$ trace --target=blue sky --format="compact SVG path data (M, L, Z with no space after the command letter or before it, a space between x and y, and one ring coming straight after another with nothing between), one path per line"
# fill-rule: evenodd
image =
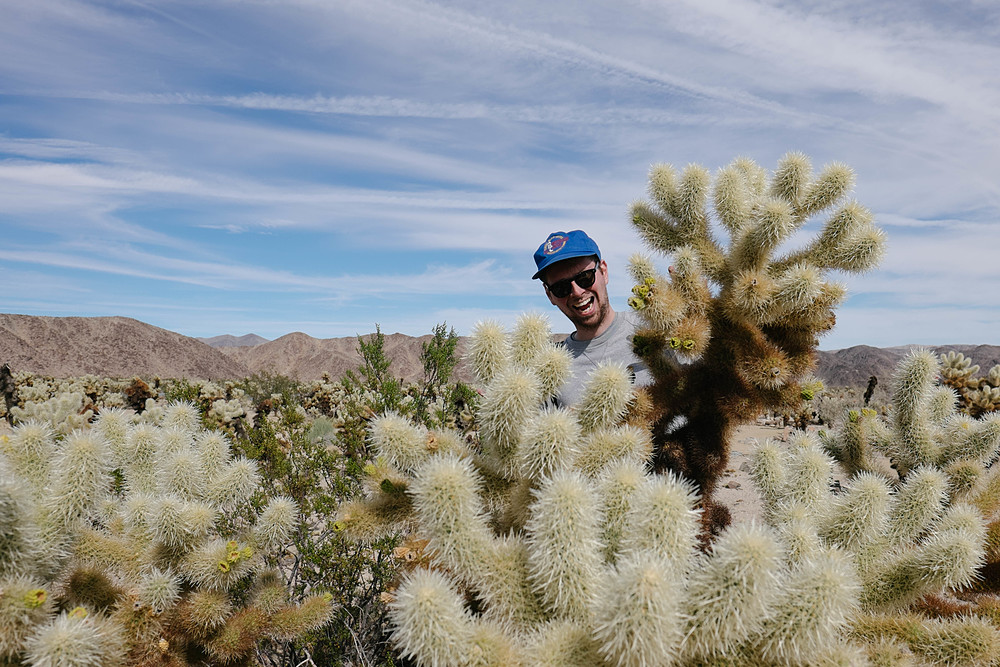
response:
M611 268L611 300L622 310L629 286L624 260L642 247L627 221L628 205L643 196L651 163L700 163L713 170L746 155L770 170L789 149L807 153L815 166L844 161L858 172L855 194L889 235L888 254L877 272L843 278L852 293L820 347L1000 342L1000 5L994 2L750 2L739 0L572 2L431 2L416 0L161 1L0 0L0 312L61 316L124 315L191 336L255 333L271 339L298 330L323 339L381 330L420 336L442 321L464 334L487 316L510 324L524 310L548 311L556 332L569 328L532 280L532 253L549 231L584 228L599 242Z

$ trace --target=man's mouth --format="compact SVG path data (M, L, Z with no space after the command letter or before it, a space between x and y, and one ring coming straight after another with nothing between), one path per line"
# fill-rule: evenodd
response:
M593 310L595 300L592 294L576 303L571 305L575 312L584 316L589 315Z

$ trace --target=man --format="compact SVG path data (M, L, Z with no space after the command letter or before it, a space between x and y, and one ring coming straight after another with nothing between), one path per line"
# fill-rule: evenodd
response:
M607 264L602 258L597 244L583 231L576 230L568 232L553 232L539 247L534 255L537 271L532 278L541 280L549 299L575 325L575 331L565 339L564 345L573 358L574 380L563 385L557 397L559 405L572 406L581 400L583 387L590 372L603 362L617 362L629 368L637 385L650 384L653 379L646 365L632 353L631 337L640 322L633 312L617 314L612 307L607 292L609 274Z

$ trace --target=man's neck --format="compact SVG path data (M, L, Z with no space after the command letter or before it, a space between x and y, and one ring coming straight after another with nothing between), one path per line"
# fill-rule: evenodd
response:
M609 306L609 310L608 314L596 328L578 328L572 335L574 340L581 341L593 340L608 330L613 323L616 317L616 313Z

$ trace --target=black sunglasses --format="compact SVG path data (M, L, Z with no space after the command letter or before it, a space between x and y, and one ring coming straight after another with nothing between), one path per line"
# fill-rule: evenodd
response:
M582 271L572 277L560 280L550 285L544 285L551 295L557 298L566 298L572 291L572 283L576 283L581 289L586 289L592 286L595 281L599 264L593 268Z

